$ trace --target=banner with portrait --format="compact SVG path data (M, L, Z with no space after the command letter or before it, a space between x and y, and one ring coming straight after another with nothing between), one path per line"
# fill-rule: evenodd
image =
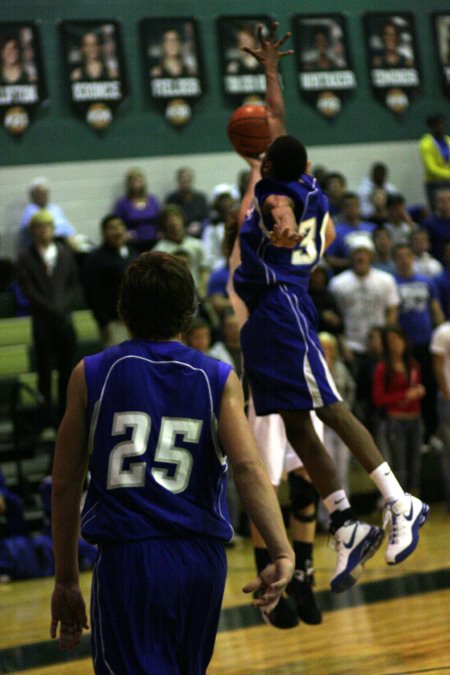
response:
M447 98L450 98L450 12L444 13L439 13L433 14L432 18L435 35L435 40L441 76L441 80L444 93Z
M128 94L123 51L118 21L97 20L93 21L65 21L60 23L65 75L69 88L71 104L78 114L83 117L87 124L96 131L104 131L111 124L118 109Z
M246 103L263 103L265 96L265 81L264 70L258 61L251 55L242 51L242 47L258 48L257 31L258 25L262 24L268 32L272 20L266 15L260 16L232 16L220 17L217 24L218 34L218 43L220 47L221 56L223 88L226 95L232 102L236 106Z
M28 128L37 110L47 100L47 92L38 30L35 22L12 22L0 24L0 117L3 125L10 134L17 137L21 136Z
M344 16L340 14L330 15L298 15L293 18L294 26L295 50L297 58L298 78L300 89L302 94L309 104L313 106L326 118L333 119L340 113L345 102L356 87L356 77L351 65L346 26Z
M375 97L397 116L403 115L409 108L412 101L419 93L421 86L421 77L419 67L415 33L414 18L411 13L367 13L364 17L369 66L372 86Z
M141 29L142 51L144 58L145 85L151 99L163 113L169 123L180 129L191 119L195 104L202 98L205 88L201 59L198 25L194 18L146 18L141 21Z

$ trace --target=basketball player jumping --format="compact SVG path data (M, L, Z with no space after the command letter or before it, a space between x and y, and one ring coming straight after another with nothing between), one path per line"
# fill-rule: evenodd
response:
M254 199L240 231L240 248L241 262L234 274L235 290L247 306L249 316L240 334L245 367L258 416L279 413L284 421L289 441L298 454L330 514L338 562L330 585L333 591L342 592L355 583L361 574L364 562L376 552L384 537L383 529L357 521L346 494L339 484L334 464L314 429L310 415L313 408L321 421L335 430L369 474L385 499L385 525L390 521L391 525L385 560L391 565L401 562L413 552L418 542L418 530L428 517L429 507L418 498L405 493L365 427L353 416L341 399L325 361L316 331L316 311L307 291L310 273L334 235L334 227L328 211L328 203L315 179L307 174L307 154L302 142L286 134L284 123L284 106L278 73L279 58L287 53L279 50L289 35L275 41L276 22L266 40L261 25L258 32L259 49L244 48L262 64L266 78L267 117L273 140L258 167L254 160L248 160L252 170L250 185L254 185ZM259 169L263 180L257 181Z

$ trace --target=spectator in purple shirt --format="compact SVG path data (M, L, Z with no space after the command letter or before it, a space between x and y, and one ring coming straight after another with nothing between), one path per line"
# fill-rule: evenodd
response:
M137 250L142 251L151 250L158 238L158 219L161 208L158 199L152 194L147 192L147 184L145 176L142 170L138 168L132 168L126 173L125 184L126 194L117 201L114 208L114 214L124 222L127 228L129 236Z
M352 240L362 233L371 234L375 228L375 224L361 219L360 202L358 195L353 192L346 192L343 197L340 214L335 224L336 238L326 251L325 258L334 273L338 273L350 266L350 251Z

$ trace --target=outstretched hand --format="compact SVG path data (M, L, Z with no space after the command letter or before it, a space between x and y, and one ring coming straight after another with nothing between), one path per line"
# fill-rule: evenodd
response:
M273 22L269 30L269 35L267 39L264 36L264 25L259 23L257 30L257 36L260 47L256 49L248 47L241 47L242 50L252 55L264 66L269 62L278 62L279 58L294 54L294 50L279 51L283 45L291 36L291 32L288 32L278 40L275 39L275 33L279 26L279 22Z
M243 593L252 593L256 591L262 591L261 595L253 600L253 606L258 607L267 615L276 607L284 589L291 579L294 571L294 564L292 559L285 557L277 559L274 563L269 565L254 579L247 584L243 589Z
M78 583L73 583L69 584L55 583L55 587L52 595L51 604L51 618L50 634L53 639L57 637L58 624L60 625L59 634L59 641L61 649L69 651L76 647L80 642L83 629L89 629L86 612L85 604Z

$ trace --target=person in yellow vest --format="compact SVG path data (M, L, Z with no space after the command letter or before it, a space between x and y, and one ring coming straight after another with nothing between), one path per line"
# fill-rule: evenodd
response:
M446 120L444 114L436 114L427 117L426 123L430 131L421 138L419 146L419 150L425 173L425 188L430 208L434 209L434 194L437 189L444 187L450 187L450 137L445 133L446 125Z

